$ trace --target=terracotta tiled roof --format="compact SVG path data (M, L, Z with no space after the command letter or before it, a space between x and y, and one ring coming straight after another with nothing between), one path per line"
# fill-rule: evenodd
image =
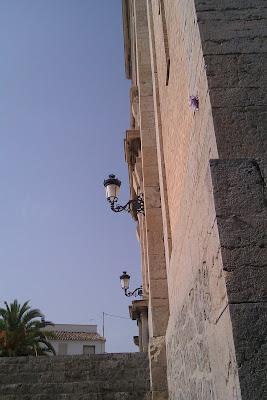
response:
M90 340L105 341L105 340L102 336L97 333L80 332L76 332L56 331L52 331L55 337L51 340L60 340L67 341L65 340L74 341L88 341Z

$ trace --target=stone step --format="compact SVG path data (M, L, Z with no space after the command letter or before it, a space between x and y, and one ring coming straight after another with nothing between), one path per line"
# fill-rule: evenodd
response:
M84 382L93 380L104 381L107 379L119 380L143 379L150 374L148 369L138 369L134 368L128 369L119 368L113 369L109 368L101 369L96 369L70 368L71 369L53 371L49 370L43 371L35 371L31 372L30 369L25 372L18 371L15 373L0 373L0 385L4 384L21 383L61 383L74 381L79 382Z
M106 360L120 361L121 360L125 362L131 363L131 360L134 364L137 361L147 361L147 353L137 352L135 353L111 353L99 354L83 355L79 355L67 356L69 355L61 356L40 356L36 357L32 356L16 357L4 357L0 358L0 364L8 364L12 365L23 364L30 362L37 364L51 363L56 364L57 362L62 363L66 363L74 361L77 362L79 361L92 362L92 363L101 361Z
M12 368L8 368L8 366L4 366L0 364L0 376L14 374L14 375L19 374L25 373L25 374L36 371L40 373L56 373L72 371L76 373L87 371L91 371L93 375L98 375L106 372L104 371L109 370L115 373L116 369L122 371L126 374L132 375L133 371L137 369L137 365L132 366L130 367L121 363L120 364L108 363L100 364L91 366L86 364L70 365L67 366L63 364L53 365L46 365L34 366L30 364L22 366L15 366ZM149 370L148 366L145 367L139 366L139 370L141 375Z
M5 395L1 396L1 400L152 400L151 392L145 392L141 391L133 393L126 392L104 393L97 393L81 394L77 393L73 394L59 394L53 395L54 394L46 395L48 394L25 395Z
M0 400L3 395L19 394L22 395L41 394L54 394L91 393L128 392L132 393L136 391L149 391L149 380L138 380L126 381L118 380L114 381L110 380L105 381L74 382L56 383L22 383L4 384L0 386Z
M148 362L146 357L135 354L132 356L127 355L127 357L109 355L85 356L44 357L24 357L12 359L0 358L0 374L6 374L17 373L37 370L38 372L70 370L90 370L95 371L100 374L102 370L111 369L115 370L117 369L130 370L138 368L140 370L148 368Z

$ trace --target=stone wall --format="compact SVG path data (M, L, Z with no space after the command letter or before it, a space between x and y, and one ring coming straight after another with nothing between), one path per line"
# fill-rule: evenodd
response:
M72 356L0 358L0 400L6 400L116 400L120 399L129 400L150 400L148 359L146 354L142 353L134 353L130 354L108 354L84 356Z
M266 1L259 0L128 0L134 7L130 17L135 26L134 33L137 41L131 54L140 95L139 104L142 145L140 157L148 179L156 178L153 190L145 188L146 222L144 229L148 235L141 245L149 260L149 267L154 277L160 272L161 284L167 279L168 292L162 291L156 281L149 281L146 288L150 297L159 293L168 294L170 312L166 337L166 351L169 398L173 400L186 399L220 400L261 399L264 395L262 356L265 314L263 310L266 298L262 285L266 263L266 250L263 235L266 213L263 200L263 161L259 162L266 152L266 112L263 107L266 102L266 52L264 39L266 26ZM150 330L154 330L152 320L159 326L164 310L159 308L161 296L150 310ZM163 360L165 348L159 334L155 341L151 340L150 361L160 348ZM190 106L190 95L198 99L199 109ZM248 205L261 203L261 208L256 211ZM151 204L157 205L157 211L150 209ZM165 256L166 274L162 268ZM259 333L254 338L256 326Z
M230 334L228 357L219 361L219 357L222 352L218 348L213 354L214 346L208 338L211 328L220 341L221 328L216 330L208 321L212 318L216 320L225 306L226 289L221 272L222 263L219 251L220 245L215 217L211 179L209 169L209 158L218 158L206 73L196 15L193 1L181 2L164 1L169 45L170 63L170 72L168 85L166 85L166 67L162 19L158 9L158 1L154 0L152 5L155 39L155 47L162 128L162 138L165 166L172 241L172 250L168 270L168 279L170 306L170 315L167 333L167 352L169 393L170 399L194 399L203 394L203 399L212 399L214 393L213 376L216 369L221 376L227 376L229 359L234 358L234 348L231 339L230 318L224 318L223 324ZM238 386L235 369L230 374L228 387L223 389L222 399L231 398L228 394ZM199 96L200 111L194 111L189 105L189 95ZM217 281L220 291L212 284L210 280ZM211 278L209 271L213 264Z

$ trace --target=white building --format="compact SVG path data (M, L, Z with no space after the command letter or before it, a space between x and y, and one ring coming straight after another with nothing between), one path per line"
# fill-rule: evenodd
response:
M57 355L73 355L92 354L96 354L105 353L105 338L100 335L97 331L97 325L87 325L65 324L55 324L54 326L50 326L46 327L45 331L52 331L54 335L54 339L50 339L50 342L53 346L55 350Z

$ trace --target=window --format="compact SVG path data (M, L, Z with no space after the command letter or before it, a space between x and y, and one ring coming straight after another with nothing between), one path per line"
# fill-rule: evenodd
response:
M58 355L67 355L67 352L68 344L63 342L64 343L59 343L58 346Z
M95 354L95 346L91 345L84 345L83 348L83 354L87 355L90 354Z

